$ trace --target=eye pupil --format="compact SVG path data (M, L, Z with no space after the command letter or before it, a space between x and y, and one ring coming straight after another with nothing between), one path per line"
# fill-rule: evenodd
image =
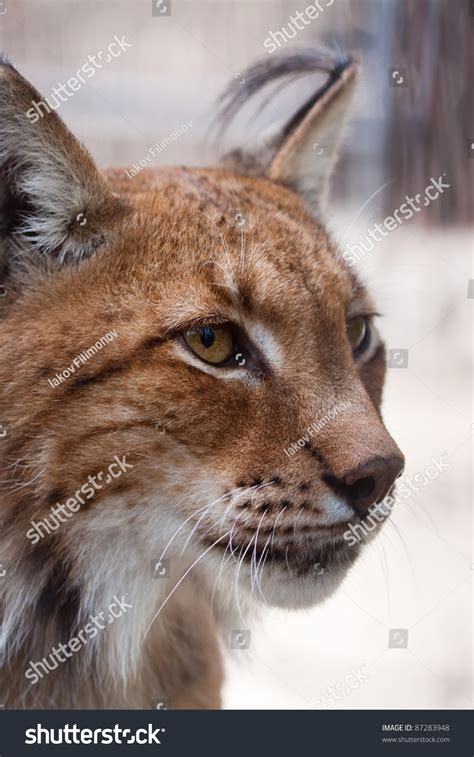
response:
M357 316L350 320L347 325L347 332L350 343L354 352L360 349L362 349L367 340L368 334L367 319L362 316Z
M215 340L215 333L213 329L209 327L202 327L200 337L202 345L208 350L214 344Z
M193 352L204 361L214 365L222 364L231 359L234 347L234 343L232 330L228 324L223 324L214 326L199 326L183 333L184 340Z

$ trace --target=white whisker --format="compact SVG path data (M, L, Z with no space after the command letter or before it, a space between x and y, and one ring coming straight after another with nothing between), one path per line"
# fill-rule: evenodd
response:
M220 542L224 538L229 535L230 531L229 531L220 537L207 548L192 564L186 571L167 596L153 617L142 639L141 646L142 646L154 622L161 611L179 586L190 572L204 556Z

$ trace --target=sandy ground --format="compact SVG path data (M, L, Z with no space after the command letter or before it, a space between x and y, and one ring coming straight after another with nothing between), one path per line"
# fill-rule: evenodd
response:
M443 458L449 467L394 509L391 520L349 574L341 589L328 601L310 612L286 613L266 608L261 623L249 622L252 634L250 649L228 652L228 677L225 692L225 708L466 708L472 706L471 627L472 589L472 460L471 353L473 300L467 298L473 237L469 231L426 231L407 222L380 242L359 265L384 316L380 325L389 349L408 348L408 368L388 370L384 407L386 424L406 455L408 476L423 472L433 459ZM359 220L347 237L352 243L364 238L372 219L365 226ZM407 647L389 647L389 629L406 629L396 638ZM320 698L339 682L336 695ZM360 681L350 676L352 667L360 673Z

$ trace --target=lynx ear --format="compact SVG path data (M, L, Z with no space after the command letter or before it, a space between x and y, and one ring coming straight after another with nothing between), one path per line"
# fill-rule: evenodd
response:
M290 188L302 195L310 209L317 215L323 210L329 178L336 162L350 103L356 83L357 65L348 57L342 57L325 50L302 50L273 57L255 65L242 74L244 86L235 80L223 95L221 115L226 123L248 99L266 85L285 76L321 72L328 75L327 81L298 110L288 121L270 128L252 148L244 150L235 150L224 157L224 164L248 174L265 176Z
M40 253L62 263L66 260L78 260L92 253L104 240L109 225L124 209L122 203L111 191L106 180L97 169L90 155L72 135L57 114L41 96L5 59L0 57L0 246L2 256L0 262L4 269L9 267L9 257L21 257L21 253L35 254Z

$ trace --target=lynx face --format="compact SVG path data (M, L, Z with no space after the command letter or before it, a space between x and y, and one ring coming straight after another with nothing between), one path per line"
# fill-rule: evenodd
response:
M379 411L386 362L371 299L336 250L318 219L324 180L333 160L354 71L347 60L332 83L283 135L274 134L251 155L234 154L226 169L168 169L141 175L131 184L118 169L103 177L53 112L36 126L20 119L22 130L3 130L3 259L6 296L2 309L0 379L6 388L0 414L8 430L1 461L6 480L2 496L3 556L9 551L21 579L30 585L22 600L49 623L58 614L76 624L84 609L105 595L105 585L128 586L136 601L134 639L142 632L165 596L162 583L148 581L151 561L170 559L173 585L193 565L203 594L216 588L231 597L258 593L268 603L292 607L309 605L330 593L356 558L360 546L350 546L343 536L349 525L361 522L370 506L384 497L402 468L403 457L383 426ZM9 65L2 68L3 122L25 113L34 92ZM52 507L75 496L83 505L47 534L31 533L32 524L50 516ZM126 472L86 496L84 487L90 477L126 455ZM86 361L75 360L112 328L117 336ZM328 152L317 165L311 147L317 138ZM311 70L321 61L313 55L299 61ZM50 381L72 365L70 375L56 385Z
M350 546L342 534L385 495L402 466L401 457L378 417L384 370L384 351L374 323L374 306L364 289L347 270L321 226L313 221L296 196L263 180L241 178L230 172L181 172L165 185L158 214L150 202L139 233L144 258L122 268L116 299L123 302L131 288L146 291L146 297L138 296L128 325L116 325L120 333L127 332L143 317L147 328L131 343L131 355L139 355L139 377L133 359L113 380L114 388L109 416L133 417L132 402L139 400L145 423L158 424L139 451L148 458L139 465L147 470L145 488L150 519L155 515L157 492L166 491L166 499L160 505L172 524L170 558L184 542L198 556L205 550L211 573L222 570L222 580L235 581L237 564L243 593L257 580L265 601L292 606L311 603L331 589L358 555L358 547ZM145 285L146 269L154 264L158 246L163 256L161 270ZM180 250L162 229L172 229L179 206ZM304 444L291 456L284 450L302 438ZM320 429L308 439L307 429L322 421ZM123 238L124 250L133 241ZM123 389L124 378L132 382Z

